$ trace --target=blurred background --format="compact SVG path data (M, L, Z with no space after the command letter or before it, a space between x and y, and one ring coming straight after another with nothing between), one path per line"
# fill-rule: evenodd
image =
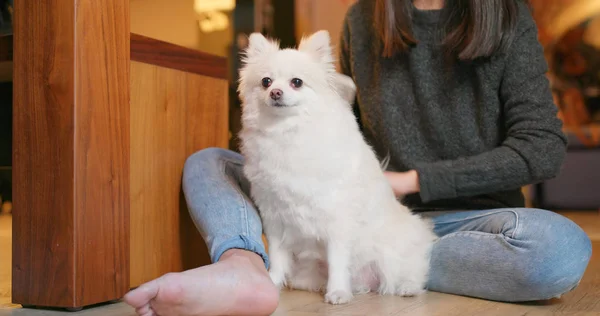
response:
M346 10L355 0L168 0L131 0L131 32L228 58L230 71L230 122L232 138L230 144L231 148L237 148L238 142L235 137L240 127L239 122L240 110L236 90L237 72L239 68L239 52L245 47L248 34L259 31L279 39L282 46L294 46L303 35L322 29L328 30L336 44Z

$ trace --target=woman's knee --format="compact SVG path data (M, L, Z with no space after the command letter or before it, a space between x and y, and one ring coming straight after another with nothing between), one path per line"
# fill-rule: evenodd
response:
M226 149L214 147L208 147L210 148L203 149L189 156L186 160L183 171L184 175L189 174L194 174L201 171L214 170L218 170L222 161L225 160L241 163L242 159L240 155L232 151Z
M526 210L519 213L519 227L514 242L518 244L523 254L517 274L516 272L517 283L523 292L523 300L539 300L548 299L559 296L575 288L580 281L590 260L592 248L590 239L580 227L570 220L553 212L542 210Z

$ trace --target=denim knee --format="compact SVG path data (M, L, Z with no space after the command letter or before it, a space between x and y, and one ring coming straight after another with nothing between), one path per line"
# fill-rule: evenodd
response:
M252 202L248 196L249 189L248 181L244 178L242 169L243 157L238 153L220 148L207 148L194 153L186 160L183 173L183 189L191 216L206 242L213 262L218 261L222 254L229 249L243 249L254 252L262 257L268 268L269 262L261 237L262 231L261 220Z
M188 157L184 165L184 174L200 166L217 166L220 160L227 157L232 155L233 152L226 149L214 147L210 147L196 152Z
M184 165L183 172L184 179L188 176L209 172L221 172L222 165L222 161L225 160L241 164L243 161L243 157L237 153L226 149L214 147L210 147L196 152L188 157Z
M523 252L522 260L515 276L520 287L519 292L523 294L522 300L543 300L561 296L573 289L578 285L590 260L592 248L590 239L580 227L570 220L560 215L550 211L529 209L519 212L519 220L518 227L513 240Z

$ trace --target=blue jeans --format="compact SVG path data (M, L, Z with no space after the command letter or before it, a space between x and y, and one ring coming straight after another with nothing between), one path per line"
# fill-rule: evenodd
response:
M575 223L557 213L536 209L511 208L476 211L438 212L424 212L422 216L431 217L435 224L435 231L440 238L433 247L428 290L506 302L542 300L559 296L575 288L582 277L591 256L591 243L588 237ZM262 241L262 230L260 217L249 195L249 184L242 171L243 159L241 155L224 149L210 148L194 154L186 162L183 175L183 187L190 212L208 247L213 262L217 261L224 252L230 249L245 249L260 255L268 268L269 260Z

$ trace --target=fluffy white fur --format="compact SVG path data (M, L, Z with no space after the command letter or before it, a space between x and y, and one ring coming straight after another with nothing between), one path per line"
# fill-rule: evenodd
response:
M241 74L239 93L243 103L242 152L246 159L244 171L251 184L251 195L260 211L268 243L271 263L270 274L275 285L313 291L326 290L325 301L334 304L342 304L352 300L353 294L375 290L382 294L409 296L423 292L428 273L430 248L435 238L429 223L412 213L397 201L372 149L363 139L349 103L354 100L355 87L351 79L335 72L328 32L320 31L303 40L297 49L280 49L278 44L258 34L251 34ZM275 101L269 97L271 89L282 89L282 99ZM293 87L290 82L294 78L300 78L305 83L299 88ZM272 78L272 85L265 89L261 83L264 77Z

